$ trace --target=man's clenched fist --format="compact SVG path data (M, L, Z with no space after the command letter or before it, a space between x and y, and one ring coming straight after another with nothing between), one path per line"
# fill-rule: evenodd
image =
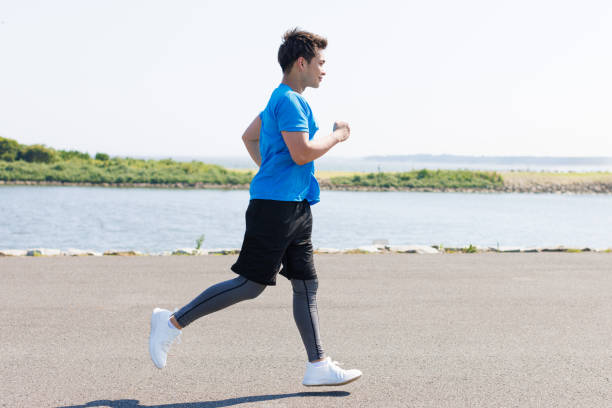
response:
M350 134L350 128L348 122L336 121L333 126L333 131L334 135L338 141L338 142L342 142L347 140L349 138Z

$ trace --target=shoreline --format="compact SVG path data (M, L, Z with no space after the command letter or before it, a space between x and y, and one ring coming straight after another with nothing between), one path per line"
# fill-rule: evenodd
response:
M395 191L407 192L474 193L533 193L556 194L612 194L612 182L585 182L577 181L558 183L536 180L517 180L505 181L503 186L495 188L436 188L382 187L339 185L332 184L328 179L318 179L322 191L330 191L390 192ZM0 186L4 185L11 186L19 185L34 186L67 186L125 188L154 188L177 189L210 189L233 190L249 190L249 184L223 184L201 183L104 183L78 182L44 181L10 181L0 180Z
M339 249L335 248L316 248L313 253L317 255L326 254L421 254L434 255L457 254L494 253L583 253L587 252L600 253L612 253L612 248L574 248L562 246L548 247L524 247L516 246L484 247L471 245L467 247L446 247L422 245L367 245L354 248ZM212 248L208 249L186 248L179 248L172 251L150 252L150 253L133 250L107 250L103 252L93 250L73 249L64 250L47 248L32 248L30 249L0 249L0 258L17 257L68 257L91 256L149 256L153 257L180 256L201 256L236 255L240 253L240 248Z

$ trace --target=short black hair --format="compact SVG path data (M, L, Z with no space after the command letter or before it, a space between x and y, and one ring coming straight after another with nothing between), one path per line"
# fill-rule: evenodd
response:
M279 48L278 55L278 61L281 66L283 73L289 73L293 64L299 57L304 57L309 64L316 54L317 50L325 49L327 45L327 39L323 37L300 29L296 27L286 32L283 37L283 42Z

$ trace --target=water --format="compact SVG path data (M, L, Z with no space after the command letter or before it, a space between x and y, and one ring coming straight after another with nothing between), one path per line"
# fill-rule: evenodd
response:
M348 158L324 156L316 161L316 168L325 171L371 172L384 171L390 172L409 171L416 169L445 169L449 170L460 169L498 171L509 171L513 170L522 171L573 172L607 172L612 171L612 158L606 157L538 157L526 156L504 157L468 156L446 155L408 155L404 156L375 156L359 158ZM220 165L229 168L258 170L248 155L240 157L177 157L176 159L181 161L198 160L208 163Z
M371 244L374 239L386 239L392 244L420 244L464 247L470 244L485 246L554 246L612 248L612 195L583 195L472 193L372 192L350 192L322 191L322 202L312 207L314 219L313 244L317 247L350 248ZM74 248L102 251L110 249L131 249L147 252L157 252L195 246L195 240L205 233L204 248L240 247L245 228L244 215L249 199L248 191L197 190L36 186L0 186L0 249L55 248L63 249Z

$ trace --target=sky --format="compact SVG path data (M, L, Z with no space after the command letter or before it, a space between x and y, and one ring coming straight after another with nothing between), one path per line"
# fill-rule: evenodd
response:
M55 148L136 156L246 156L241 133L261 110L283 77L276 56L283 32L295 26L326 36L329 44L325 52L327 74L318 89L307 89L303 94L313 109L322 134L331 132L335 119L350 122L351 139L331 149L329 156L356 157L371 155L448 154L498 156L612 156L612 2L606 0L420 1L171 1L90 0L18 1L0 0L0 135L27 144L41 143Z

